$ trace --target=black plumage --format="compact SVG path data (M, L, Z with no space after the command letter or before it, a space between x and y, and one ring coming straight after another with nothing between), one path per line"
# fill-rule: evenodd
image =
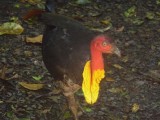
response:
M48 24L45 31L43 39L42 48L43 59L46 66L49 71L53 76L56 80L63 80L64 75L65 75L70 79L76 81L75 83L77 83L81 84L83 77L82 79L82 74L85 63L89 60L90 60L90 43L92 39L96 36L95 32L91 31L75 20L59 15L47 14L43 14L41 18L42 18L42 21Z

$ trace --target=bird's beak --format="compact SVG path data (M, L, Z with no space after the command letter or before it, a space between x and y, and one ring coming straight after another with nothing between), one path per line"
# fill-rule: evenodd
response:
M121 57L121 53L119 49L114 45L113 44L113 49L112 53L118 55L116 56Z

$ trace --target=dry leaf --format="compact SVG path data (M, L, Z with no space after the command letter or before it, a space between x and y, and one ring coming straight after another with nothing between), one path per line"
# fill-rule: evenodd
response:
M123 92L123 88L112 88L108 90L109 92L114 93L122 93Z
M22 33L24 29L23 28L21 25L14 22L5 22L7 23L3 23L0 27L0 35L7 34L13 34L18 35Z
M122 58L122 61L126 63L128 60L128 56L126 56Z
M27 43L42 43L42 41L43 35L39 35L35 37L27 37L26 40Z
M117 32L122 32L124 30L124 26L120 26L122 27L116 29Z
M132 107L132 112L137 112L139 109L139 105L136 103L134 103Z
M109 27L103 28L90 28L91 30L99 32L103 32L102 33L109 30L112 26L112 25L107 26Z
M32 56L32 52L30 51L24 51L25 56L27 57L31 57Z
M110 77L106 77L106 81L109 82L114 82L115 80L114 79Z
M110 24L110 20L102 20L101 23L106 25Z
M122 69L123 67L118 64L114 64L113 66L118 69Z
M42 88L43 88L44 84L31 84L24 82L19 82L19 84L25 88L29 89L30 90L38 90Z

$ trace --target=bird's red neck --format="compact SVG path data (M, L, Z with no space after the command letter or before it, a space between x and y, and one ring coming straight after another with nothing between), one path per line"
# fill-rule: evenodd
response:
M103 59L102 52L101 52L96 49L95 50L95 46L94 39L91 43L90 50L91 48L91 70L92 72L96 70L101 69L101 70L104 69L104 64Z
M104 64L102 54L103 53L99 50L98 49L96 45L97 45L97 41L99 41L99 39L103 39L105 38L100 36L98 37L97 37L93 40L92 40L90 48L91 52L91 60L86 62L85 67L84 65L83 78L82 88L86 101L88 102L86 103L92 104L96 102L98 97L99 93L100 86L99 85L101 80L105 77Z

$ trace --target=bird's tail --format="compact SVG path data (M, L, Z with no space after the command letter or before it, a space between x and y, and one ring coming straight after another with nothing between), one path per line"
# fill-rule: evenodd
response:
M34 17L38 17L42 15L42 14L46 12L55 13L55 11L57 4L56 0L46 0L45 6L45 10L41 9L33 9L28 11L23 17L24 20L27 20Z
M31 9L33 10L29 10L23 17L23 20L27 20L32 18L35 17L40 17L38 16L43 15L41 14L45 12L46 11L39 9Z

